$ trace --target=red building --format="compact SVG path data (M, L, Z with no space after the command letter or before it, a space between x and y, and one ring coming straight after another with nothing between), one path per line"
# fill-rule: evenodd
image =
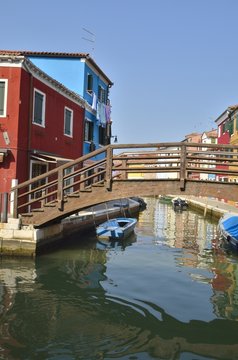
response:
M11 186L38 175L57 166L63 162L80 157L83 153L83 138L85 103L82 98L46 74L38 68L28 59L23 56L5 55L0 55L0 193L10 192Z
M238 108L238 105L232 105L227 108L215 121L217 125L218 129L218 134L217 143L220 144L230 144L231 136L232 136L234 131L234 127L233 120L231 116ZM229 181L229 179L228 175L224 174L217 176L220 181ZM216 169L222 170L226 170L230 167L227 165L221 165L216 167L218 168Z

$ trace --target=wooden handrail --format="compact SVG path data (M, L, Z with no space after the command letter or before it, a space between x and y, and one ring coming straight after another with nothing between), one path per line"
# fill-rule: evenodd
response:
M94 184L104 185L107 191L113 191L113 182L126 180L130 181L130 174L134 174L138 172L142 174L157 173L176 173L176 177L180 182L180 190L184 192L186 185L186 181L191 181L192 177L191 175L200 173L215 174L222 176L230 176L238 178L238 146L218 144L202 144L182 142L166 143L130 144L126 144L108 145L67 163L16 186L11 189L15 193L14 210L14 216L18 217L18 211L38 205L42 201L49 204L53 202L57 202L59 211L63 213L65 200L69 191L75 194L89 188ZM165 180L165 177L162 178L156 177L156 181ZM98 156L104 157L98 161L94 158ZM91 164L84 164L88 160L92 160ZM115 152L120 151L124 151L120 154ZM37 193L37 198L32 197ZM171 176L168 180L174 180ZM73 170L66 172L67 169Z

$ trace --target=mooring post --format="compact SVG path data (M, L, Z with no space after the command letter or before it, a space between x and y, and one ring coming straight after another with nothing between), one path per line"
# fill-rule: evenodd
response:
M8 194L6 191L4 194L3 192L3 197L2 206L3 204L2 213L2 217L1 222L3 223L7 223L8 219Z

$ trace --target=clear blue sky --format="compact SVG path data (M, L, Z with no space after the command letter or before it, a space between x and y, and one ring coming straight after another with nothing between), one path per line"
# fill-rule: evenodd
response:
M93 58L114 83L111 91L113 131L118 137L120 143L128 143L176 141L182 140L186 134L197 131L202 132L215 127L214 120L230 105L238 103L238 49L237 45L238 25L238 0L99 0L42 0L38 3L32 0L12 0L10 1L1 1L1 49L72 52L89 52ZM87 29L95 35L95 44L81 38L94 39L82 29Z

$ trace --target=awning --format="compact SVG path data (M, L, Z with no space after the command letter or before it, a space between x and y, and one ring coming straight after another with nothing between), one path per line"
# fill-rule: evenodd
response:
M37 160L43 162L58 164L62 164L66 163L70 161L73 161L74 159L65 158L49 154L45 155L47 154L40 153L36 152L38 153L32 153L31 155L31 159Z

